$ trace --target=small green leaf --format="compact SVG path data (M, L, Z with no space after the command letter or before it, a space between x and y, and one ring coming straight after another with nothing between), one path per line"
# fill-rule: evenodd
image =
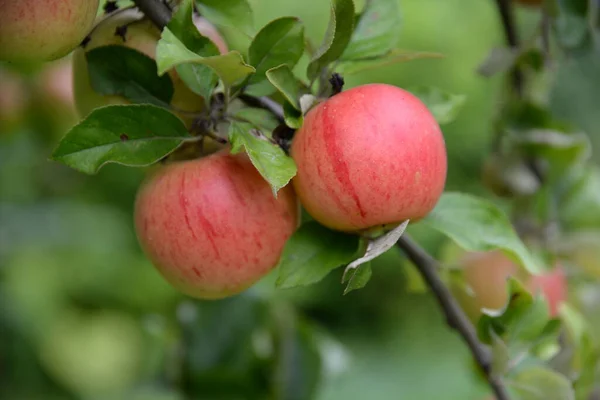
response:
M352 291L360 289L366 286L372 275L372 269L369 261L352 270L348 276L348 283L345 289L343 294L346 295Z
M219 51L215 44L208 38L200 34L193 21L193 4L192 0L184 0L179 6L167 26L171 31L183 44L189 50L203 57L219 55ZM186 64L178 65L176 69L180 77L193 92L204 97L205 99L209 99L217 82L218 78L214 71L208 65L196 64Z
M292 17L284 17L272 21L260 30L250 45L248 52L249 63L256 68L256 73L250 77L249 83L254 84L266 79L265 73L269 70L279 66L285 65L289 68L293 68L299 60L304 51L304 27L299 19Z
M339 62L336 66L335 71L344 75L350 75L365 71L405 62L422 59L439 58L445 57L440 53L397 50L392 50L385 56L372 59L345 61Z
M507 216L493 204L485 200L470 195L459 193L445 193L442 197L433 211L422 222L448 236L464 249L470 251L489 251L497 249L502 250L515 261L522 265L531 273L538 274L544 270L537 259L532 256L515 232Z
M294 129L298 129L302 126L303 122L303 116L301 112L293 107L290 103L286 101L283 106L284 114L284 120L287 126Z
M330 230L314 221L310 221L303 224L292 236L286 244L280 261L278 265L279 273L276 286L283 288L288 288L313 284L321 280L334 269L350 262L355 256L358 249L359 241L358 236L352 235Z
M270 137L270 133L279 125L279 121L276 119L272 113L268 111L263 109L255 108L247 107L249 108L244 108L235 112L233 116L242 120L247 121L252 124L259 128L264 132L266 136Z
M513 144L525 154L531 157L545 158L549 162L551 175L556 176L563 175L573 164L585 162L591 156L591 144L587 135L580 133L565 133L554 130L546 129L531 129L531 130L515 132L513 136Z
M405 231L409 223L409 219L392 230L374 239L368 241L365 253L360 257L348 265L345 271L343 281L347 281L346 276L353 273L359 266L376 258L390 249L396 244Z
M94 91L106 95L120 95L134 103L148 103L167 108L170 103L174 91L172 82L168 74L160 77L156 74L157 66L153 59L138 51L122 46L110 45L96 48L86 53L91 84Z
M456 95L441 91L440 89L432 87L419 87L408 89L423 102L431 112L440 125L449 123L455 120L462 107L463 107L466 101L466 96L462 95Z
M314 55L307 69L307 75L310 80L313 80L320 75L321 71L331 63L339 58L345 50L349 42L354 29L354 5L352 0L331 0L331 12L329 24L323 41L321 45Z
M596 373L600 360L600 349L594 337L593 331L585 317L574 308L565 303L561 307L559 312L565 328L565 338L569 348L571 355L569 362L572 372L578 378L575 382L575 388L579 398L583 398L587 399L594 386L596 377Z
M359 20L349 43L341 58L343 60L355 60L359 59L380 57L385 55L395 48L399 40L402 28L399 5L397 0L369 0Z
M232 147L231 149L232 153L239 153L244 147L248 154L252 163L272 187L274 195L287 184L296 173L297 169L293 159L287 155L281 148L272 142L252 125L244 122L232 121L229 130L229 136Z
M67 133L53 153L52 158L82 172L90 174L96 173L105 163L116 163L128 166L146 166L158 161L176 149L182 142L190 137L182 121L174 115L162 108L150 105L115 105L96 109Z
M299 99L300 99L301 92L295 76L289 66L284 64L266 71L267 78L296 110L301 110Z
M508 281L508 302L502 310L483 310L484 313L478 322L477 328L480 339L485 343L491 343L494 335L502 338L511 347L520 347L524 344L529 346L544 333L550 319L548 306L545 299L541 296L533 297L527 289L518 281L511 277Z
M226 87L230 87L254 72L254 68L244 62L243 58L239 52L233 51L223 55L204 57L198 55L190 50L166 27L163 31L156 49L158 69L159 74L163 74L170 69L179 65L191 63L206 65L213 69Z
M210 21L218 25L233 27L248 35L254 34L252 8L247 0L196 0L196 4L201 14Z
M511 377L507 381L514 394L515 400L575 400L573 389L569 380L564 376L545 367L539 366L533 366L520 371Z

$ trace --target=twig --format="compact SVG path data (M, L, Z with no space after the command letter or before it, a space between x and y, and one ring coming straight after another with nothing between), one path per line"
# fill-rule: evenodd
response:
M511 0L495 0L499 11L503 26L507 43L512 49L517 50L519 46L519 41L515 27L511 4ZM521 97L523 94L524 81L522 72L516 65L513 67L512 74L513 86L516 92Z
M417 268L425 281L430 288L446 317L448 325L459 333L469 348L475 360L485 375L488 382L494 393L497 400L510 400L509 395L501 377L493 375L491 369L492 357L488 348L478 340L477 334L473 325L438 275L437 270L437 261L430 256L426 251L421 248L405 234L398 241L397 246L401 249Z
M284 118L283 109L281 105L273 100L267 97L256 97L245 94L240 94L238 97L241 101L250 106L264 109L269 111L277 118L280 123L284 123Z

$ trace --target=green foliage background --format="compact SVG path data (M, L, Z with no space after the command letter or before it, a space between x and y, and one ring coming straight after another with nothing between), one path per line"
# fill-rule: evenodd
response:
M447 327L430 295L409 291L410 267L394 249L373 262L373 278L366 288L343 297L340 270L314 287L275 291L273 275L236 300L217 303L191 302L166 285L139 250L133 231L131 217L135 193L144 172L140 170L109 165L96 176L87 176L46 160L61 136L77 119L68 107L39 95L38 72L22 72L31 98L24 118L0 128L0 397L4 399L184 399L170 384L181 378L181 352L193 351L197 374L185 385L195 398L249 398L247 351L261 348L260 335L252 335L231 354L232 339L227 335L227 326L244 337L243 324L255 324L247 304L264 301L277 315L279 307L293 307L301 317L297 320L317 342L325 361L316 398L321 400L356 399L481 399L487 394L462 343ZM400 48L444 53L445 59L411 61L345 77L348 87L370 82L386 82L403 87L436 86L449 92L468 95L466 104L456 121L444 127L450 165L447 189L484 193L480 180L480 167L490 148L492 123L503 83L501 77L485 79L474 72L493 46L501 46L504 41L493 0L399 0L403 17ZM550 103L554 112L582 127L598 145L600 81L598 55L575 54L560 66ZM329 14L327 0L252 0L257 28L282 15L298 16L304 21L309 38L318 43L323 36ZM274 369L291 373L285 391L275 398L303 399L302 390L315 382L313 359L300 357L290 372L285 365ZM435 255L444 241L440 237L421 233L417 225L410 232ZM538 21L533 11L519 9L518 20L524 32L531 32ZM193 349L178 341L183 331L201 339ZM245 45L243 37L229 36L233 47ZM308 60L302 60L298 68L305 68Z

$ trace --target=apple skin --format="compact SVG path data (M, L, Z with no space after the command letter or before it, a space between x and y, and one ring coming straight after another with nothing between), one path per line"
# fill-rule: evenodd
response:
M564 272L561 268L555 268L555 269L543 275L532 276L529 282L529 288L534 293L538 292L545 297L549 305L550 315L554 317L558 315L560 306L567 299L567 291L566 278Z
M567 299L567 284L565 275L560 265L556 265L552 270L540 275L530 275L521 269L501 251L467 253L461 260L466 283L472 291L473 296L460 296L459 300L467 312L472 317L478 317L481 313L481 308L494 309L502 309L508 300L507 279L512 276L524 283L527 289L533 294L539 293L547 299L551 317L557 317L560 305Z
M78 46L89 32L92 26L97 13L99 0L0 0L0 61L6 61L20 63L30 63L48 61L62 57L69 53Z
M175 287L189 296L206 299L218 299L236 294L246 289L270 271L277 264L286 241L297 227L299 218L299 207L291 184L280 190L276 199L268 184L253 166L245 154L231 155L225 150L200 159L173 163L161 169L142 186L138 194L135 207L135 225L138 238L147 255L165 278Z
M378 226L398 224L407 219L417 220L427 215L434 207L443 192L447 169L447 158L444 140L438 124L424 104L414 95L397 87L384 84L368 84L344 91L321 103L307 113L303 126L296 132L290 151L299 169L293 183L302 204L315 219L329 228L349 232L367 230Z
M112 45L122 45L137 50L154 59L156 54L156 46L160 36L160 32L151 21L143 18L143 14L133 8L128 8L117 11L101 19L89 35L89 40L86 44L75 51L73 57L73 76L75 101L79 115L83 118L96 108L108 105L119 104L128 104L127 100L121 96L108 96L95 92L91 86L85 52L101 46ZM181 79L174 69L168 72L173 83L174 91L171 104L175 110L185 111L182 113L176 113L186 122L190 124L192 120L185 112L192 113L203 111L205 104L204 99L190 90ZM213 27L204 20L203 29L209 39L224 43L223 39ZM116 34L116 28L128 25L124 37Z

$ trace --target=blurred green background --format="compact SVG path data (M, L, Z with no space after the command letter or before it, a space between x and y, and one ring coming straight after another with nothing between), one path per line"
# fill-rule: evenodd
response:
M272 275L239 297L219 302L195 302L172 291L142 254L132 228L133 199L145 171L109 165L96 176L86 176L47 160L58 140L77 120L71 102L69 60L53 63L40 70L23 72L0 68L0 399L240 399L259 398L306 399L315 387L317 400L359 399L482 400L487 392L459 338L449 331L430 294L413 293L406 288L412 269L394 249L373 263L374 276L366 288L343 297L339 271L311 288L275 291ZM475 72L492 47L501 46L504 39L493 0L399 0L403 18L402 49L443 52L445 59L415 61L345 77L348 87L368 82L385 82L404 87L433 85L452 93L467 95L467 103L456 121L443 127L449 153L448 189L484 193L480 180L480 166L489 152L493 121L505 82L501 78L485 79ZM568 119L596 138L600 103L599 57L585 53L574 54L554 66L555 81L540 90L558 116ZM328 22L328 0L252 0L257 28L280 15L300 16L313 42L320 42ZM532 10L519 9L518 20L524 35L533 31L540 17ZM436 255L443 239L417 228L411 233Z

